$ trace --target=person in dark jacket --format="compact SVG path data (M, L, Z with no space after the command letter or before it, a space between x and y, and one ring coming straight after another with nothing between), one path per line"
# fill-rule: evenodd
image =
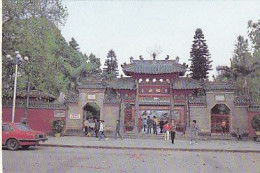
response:
M100 126L99 127L99 123L97 119L95 119L95 130L96 138L98 138L98 134Z
M151 129L153 126L153 120L149 117L151 116L148 116L148 120L147 121L148 127L147 134L150 133L151 135Z
M155 117L157 116L154 116L153 125L153 133L157 135L157 126L159 123L157 118Z
M123 139L120 133L120 122L118 119L117 121L115 135L115 139L117 139L117 135L122 139Z
M163 133L163 130L164 122L162 118L159 123L160 129L160 133Z
M170 128L170 132L172 144L174 144L174 141L176 133L176 126L174 120L172 120L172 123Z

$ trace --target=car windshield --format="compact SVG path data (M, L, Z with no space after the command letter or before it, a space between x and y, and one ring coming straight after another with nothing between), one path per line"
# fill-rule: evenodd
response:
M18 124L17 122L16 126L22 131L31 131L31 129L27 126L23 124Z

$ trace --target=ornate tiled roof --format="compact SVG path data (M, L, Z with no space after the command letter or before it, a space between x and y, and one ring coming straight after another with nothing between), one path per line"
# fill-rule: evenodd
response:
M81 89L105 89L107 86L106 82L105 82L101 80L97 80L93 79L94 80L85 80L84 82L80 83L78 87L76 88Z
M30 90L29 95L30 98L34 98L45 99L50 100L54 100L57 98L54 95L47 93L42 92L38 90ZM17 89L16 96L16 97L25 98L27 97L27 90L21 90ZM7 89L3 90L3 97L13 97L13 91L11 90L5 90Z
M189 103L195 105L205 105L206 103L206 98L204 97L190 97L189 99Z
M189 78L177 78L177 79L173 81L171 85L172 89L178 89L176 90L183 89L197 89L202 88L202 86L200 82L196 80Z
M52 109L67 109L66 104L55 103L41 102L29 102L29 108L35 108ZM18 107L25 108L26 104L26 102L24 101L17 101L16 103L16 107ZM3 107L12 107L12 101L8 100L10 101L3 101Z
M179 64L176 60L134 60L129 64L123 64L122 67L123 70L126 75L131 75L131 73L144 74L164 74L179 73L183 76L186 71L186 65Z
M118 78L111 80L113 81L108 82L108 88L117 89L121 89L134 90L135 88L135 83L134 79L126 77L124 78Z
M235 86L232 83L228 82L205 82L204 85L205 90L207 91L218 90L233 91L235 90Z
M239 96L235 97L234 102L235 105L238 106L248 106L252 103L252 99L247 98L243 97L237 97Z
M259 112L260 114L260 105L255 104L251 104L248 109L248 111L255 112Z

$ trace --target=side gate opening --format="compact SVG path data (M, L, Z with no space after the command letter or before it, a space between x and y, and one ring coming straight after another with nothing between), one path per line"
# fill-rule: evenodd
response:
M222 124L226 124L226 133L229 133L230 131L230 109L224 104L216 104L211 110L211 133L221 133L223 132L222 128Z

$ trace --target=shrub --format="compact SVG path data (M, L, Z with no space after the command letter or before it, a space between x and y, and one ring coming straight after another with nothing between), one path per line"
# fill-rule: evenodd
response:
M260 131L260 114L256 115L255 115L252 120L251 123L252 126L255 131Z
M64 120L53 120L51 123L51 125L53 133L61 133L63 131L65 123Z

